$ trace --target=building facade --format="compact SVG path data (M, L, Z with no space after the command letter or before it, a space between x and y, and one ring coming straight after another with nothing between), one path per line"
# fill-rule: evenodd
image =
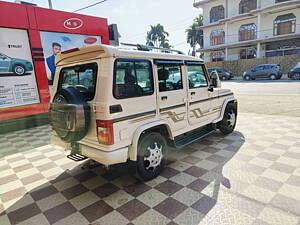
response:
M194 7L203 9L203 18L204 16L203 26L198 28L204 30L204 46L199 51L204 53L204 59L206 62L217 61L226 61L253 58L259 58L297 54L300 54L300 0L205 0L199 1L195 0Z

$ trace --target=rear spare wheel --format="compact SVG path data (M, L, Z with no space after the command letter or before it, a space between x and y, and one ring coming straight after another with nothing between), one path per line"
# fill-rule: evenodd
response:
M56 95L54 96L53 103L50 104L50 116L52 127L60 138L67 143L79 141L86 136L90 123L90 108L85 99L83 95L76 89L72 87L68 87L57 91Z

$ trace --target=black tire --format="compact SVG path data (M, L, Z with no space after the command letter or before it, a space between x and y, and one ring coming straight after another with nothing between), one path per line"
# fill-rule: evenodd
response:
M152 132L151 133L147 133L140 138L138 145L137 154L138 154L136 164L135 162L136 167L136 171L135 175L138 179L146 181L149 180L156 178L163 170L165 166L167 154L167 144L165 139L160 133ZM150 163L149 158L152 159L152 163L158 165L155 167L151 167ZM160 150L161 148L162 158L160 158L159 148ZM152 156L151 158L151 153L148 148L152 149ZM145 161L146 156L148 159L146 160ZM156 156L155 154L156 151Z
M221 132L226 135L227 134L229 134L233 132L235 128L236 124L237 114L237 107L233 104L229 103L226 107L222 121L219 122L218 127ZM231 122L232 116L233 114L234 116L234 123Z
M291 78L294 80L300 80L300 73L294 73Z
M54 97L53 101L50 105L50 118L52 127L56 132L59 137L64 141L68 143L75 142L80 140L85 137L88 131L90 124L90 108L85 100L83 96L79 91L72 87L60 90L59 90Z
M272 80L276 80L277 78L278 77L274 74L270 74L269 78Z
M21 76L25 74L26 72L26 70L24 66L20 64L17 64L13 66L13 73L16 75Z
M252 80L251 79L250 75L245 75L244 78L244 80L248 81Z
M222 75L221 80L226 81L224 80L229 80L224 76L223 77Z

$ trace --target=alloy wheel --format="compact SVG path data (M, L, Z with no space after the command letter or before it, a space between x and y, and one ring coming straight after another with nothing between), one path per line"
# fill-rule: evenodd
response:
M151 145L147 147L147 151L144 158L144 165L146 170L154 171L152 170L154 170L160 165L163 158L162 146L159 143L155 142Z
M16 74L21 75L23 75L25 73L25 69L21 66L16 66L14 70Z
M296 80L300 80L300 73L296 73L293 75L293 79Z
M228 118L227 123L228 121L228 127L232 128L232 126L233 128L236 122L236 115L234 111L232 109L228 114Z

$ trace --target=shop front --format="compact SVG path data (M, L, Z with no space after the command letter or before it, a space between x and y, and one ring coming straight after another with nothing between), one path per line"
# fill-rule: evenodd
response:
M52 82L55 75L55 58L58 53L72 48L93 45L102 43L109 44L109 32L107 20L103 18L94 17L25 5L5 2L0 2L0 128L3 132L3 127L9 124L14 124L25 118L34 118L35 116L47 118L48 108L48 104L50 100L50 91ZM30 126L30 122L26 122L24 126Z

